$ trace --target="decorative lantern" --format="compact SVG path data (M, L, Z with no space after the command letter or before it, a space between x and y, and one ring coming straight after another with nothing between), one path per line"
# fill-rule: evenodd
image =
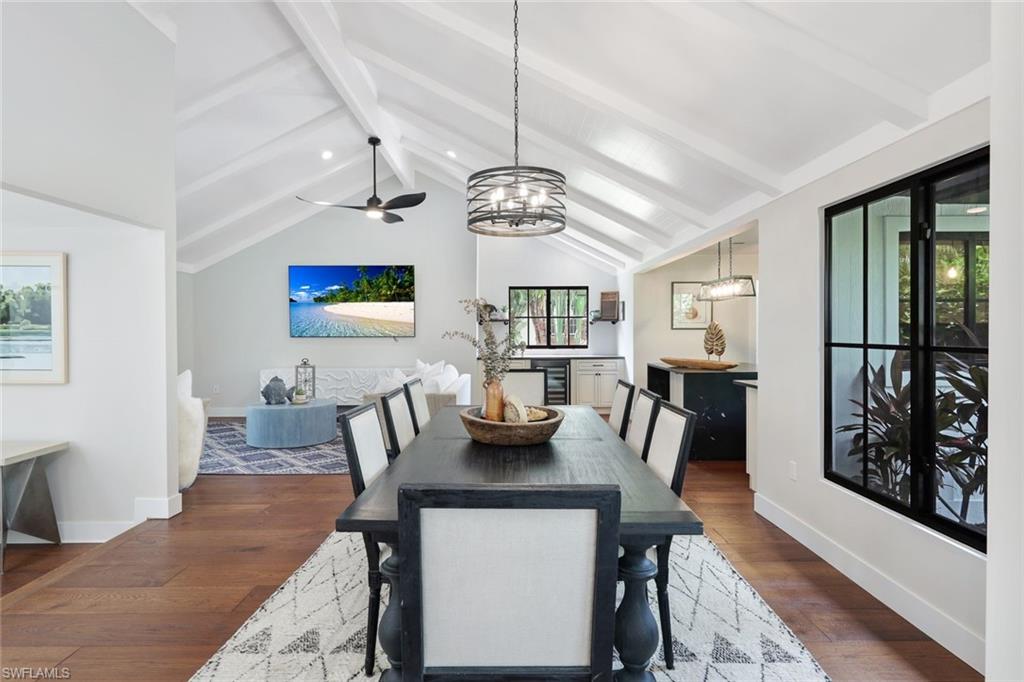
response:
M315 365L310 364L308 358L303 358L300 364L295 367L295 389L297 390L301 388L309 399L315 398L316 373Z

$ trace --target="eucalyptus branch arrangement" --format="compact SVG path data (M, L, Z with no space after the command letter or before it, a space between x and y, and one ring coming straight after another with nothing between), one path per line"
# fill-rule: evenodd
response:
M500 382L509 370L511 361L515 358L521 356L526 346L525 342L516 342L511 332L499 341L494 331L490 317L491 312L497 309L482 298L460 300L466 313L473 314L482 332L482 339L461 330L443 332L442 339L463 339L475 348L483 365L484 386L495 381Z

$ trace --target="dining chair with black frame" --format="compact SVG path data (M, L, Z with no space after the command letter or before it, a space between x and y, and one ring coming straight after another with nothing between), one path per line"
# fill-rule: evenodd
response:
M342 413L339 419L354 495L358 498L369 484L389 466L389 459L380 429L375 403L371 402ZM380 607L381 586L387 579L383 577L380 570L381 560L380 546L374 541L369 533L362 533L367 557L369 596L367 618L365 660L364 666L366 675L372 675L376 657L376 641Z

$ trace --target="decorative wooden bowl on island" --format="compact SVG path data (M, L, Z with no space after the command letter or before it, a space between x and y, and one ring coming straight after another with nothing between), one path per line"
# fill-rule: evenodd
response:
M484 444L507 446L524 446L541 444L549 440L557 431L564 418L564 413L559 410L548 407L531 407L530 409L543 411L547 416L538 420L526 422L503 422L481 419L482 408L478 405L460 410L460 416L466 430L473 440Z

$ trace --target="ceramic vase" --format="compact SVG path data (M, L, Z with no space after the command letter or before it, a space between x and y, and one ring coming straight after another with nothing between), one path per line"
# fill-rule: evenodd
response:
M484 419L492 421L503 421L504 401L503 387L500 381L492 380L484 384L485 394L483 414Z

